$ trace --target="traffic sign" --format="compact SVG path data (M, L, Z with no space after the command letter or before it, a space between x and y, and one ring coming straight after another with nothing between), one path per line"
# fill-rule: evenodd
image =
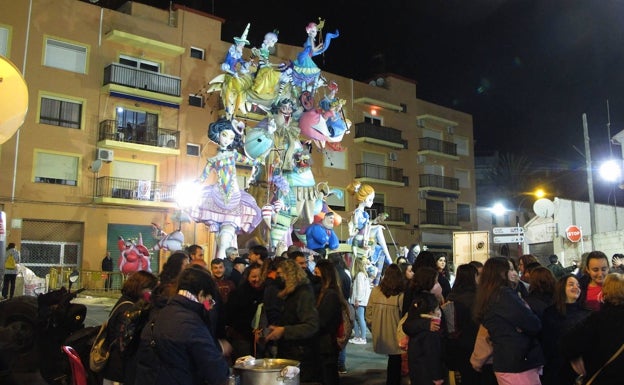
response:
M571 225L567 227L565 231L567 239L575 243L580 241L582 237L582 233L581 228L575 225Z
M524 236L520 235L508 235L506 236L497 236L493 237L494 244L495 243L523 243L524 241Z
M494 235L509 235L520 234L524 234L524 228L516 226L517 227L494 227L492 231Z

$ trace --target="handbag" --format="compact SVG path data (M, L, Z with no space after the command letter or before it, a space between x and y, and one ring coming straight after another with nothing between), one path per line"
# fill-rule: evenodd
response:
M114 307L108 320L104 321L100 327L99 331L91 348L89 356L89 367L92 371L97 373L103 370L107 363L110 353L110 349L115 342L115 341L107 345L105 344L107 335L107 328L109 320L113 317L117 309L122 305L127 303L132 304L130 301L124 301Z
M407 318L409 313L405 313L399 321L396 333L397 341L399 348L405 351L408 349L409 340L409 336L403 331L403 325L405 322Z
M591 384L605 367L618 357L624 350L624 345L623 343L620 347L601 368L597 370L594 374L585 384L586 385L591 385ZM575 382L575 384L578 383L582 384L582 381L584 377L583 375L579 375L579 376Z
M492 359L493 351L493 347L491 343L488 330L481 324L480 324L479 328L472 353L470 358L470 362L474 370L478 372L481 372L483 366L488 363L491 363Z

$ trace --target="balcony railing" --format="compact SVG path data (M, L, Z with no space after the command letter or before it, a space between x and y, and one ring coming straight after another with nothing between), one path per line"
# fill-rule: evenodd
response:
M174 198L175 184L168 184L146 180L142 180L112 177L99 177L96 181L95 197L100 198L115 198L131 200L162 202L174 202Z
M115 120L105 120L99 123L98 141L105 140L112 140L116 141L140 144L158 147L166 147L175 149L179 149L179 141L180 133L179 131L153 127L147 127L144 125L138 125L131 127L118 127Z
M457 156L457 145L454 143L441 140L434 138L428 137L424 137L419 139L419 151L432 151L449 155Z
M418 185L422 188L438 188L448 190L459 191L459 179L457 178L448 177L432 174L419 174L419 180L420 184Z
M404 148L407 148L407 141L402 139L400 130L384 126L375 125L365 122L355 123L356 132L355 133L355 138L369 138L376 139L382 141L393 143L400 145Z
M360 164L356 164L356 178L369 178L388 181L403 183L403 169L398 168L366 163L362 163Z
M458 218L457 213L440 211L434 210L419 210L419 220L421 225L429 225L452 226L459 226Z
M103 85L115 84L172 96L181 96L181 78L164 74L156 73L152 71L143 70L117 63L112 63L104 68L104 78Z
M383 207L383 212L387 214L388 214L388 216L385 220L385 221L394 222L404 222L404 209L400 207L384 206Z

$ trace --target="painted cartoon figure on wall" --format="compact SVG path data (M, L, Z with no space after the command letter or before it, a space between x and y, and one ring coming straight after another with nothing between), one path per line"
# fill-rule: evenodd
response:
M150 261L150 254L148 249L143 244L142 234L139 233L138 243L131 239L125 240L122 235L118 237L118 247L120 251L120 256L118 262L119 271L126 275L133 273L140 270L151 272Z
M216 257L223 259L228 246L237 247L237 235L243 232L247 233L255 229L262 219L261 211L253 197L239 187L236 171L236 163L255 167L258 163L235 150L242 145L241 136L245 125L222 118L209 125L208 136L211 141L219 145L218 154L209 159L198 182L204 182L211 176L216 176L216 182L202 188L201 200L199 205L191 208L189 214L192 219L205 224L211 232L217 233L217 248Z
M387 245L383 231L385 228L371 219L369 213L365 210L370 208L374 202L375 195L375 191L372 186L355 181L348 185L346 189L355 199L357 206L353 212L349 224L349 229L350 237L347 242L355 247L354 249L359 248L365 250L366 256L370 259L371 263L377 267L377 274L373 281L374 284L378 284L381 277L384 264L391 264L392 260Z

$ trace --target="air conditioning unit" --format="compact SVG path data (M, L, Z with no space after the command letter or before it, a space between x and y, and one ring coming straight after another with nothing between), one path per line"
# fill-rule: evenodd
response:
M418 119L417 122L417 126L421 128L424 128L425 126L423 119Z
M426 191L419 191L419 199L427 199L427 195L428 196Z
M97 156L96 158L105 162L112 162L113 160L114 154L113 150L107 149L98 148L97 151Z
M388 157L390 161L396 161L398 160L398 156L396 152L390 152L389 154L388 152Z
M447 126L447 132L449 135L453 135L454 133L454 126Z
M426 162L427 159L425 155L418 155L417 162L419 164Z

